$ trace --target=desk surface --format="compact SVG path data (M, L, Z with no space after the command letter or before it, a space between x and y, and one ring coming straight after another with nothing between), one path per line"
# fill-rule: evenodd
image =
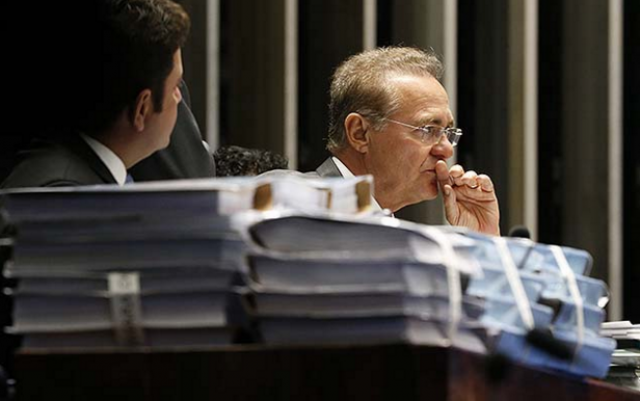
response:
M51 353L41 352L19 353L15 359L19 400L218 400L479 400L549 401L554 400L640 400L640 394L596 380L585 380L553 374L458 350L400 344L381 345L293 347L239 346L221 349L198 349L190 350L86 352Z

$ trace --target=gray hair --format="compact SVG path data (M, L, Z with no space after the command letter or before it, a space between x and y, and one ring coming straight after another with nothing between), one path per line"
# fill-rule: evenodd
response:
M375 129L382 129L384 125L384 119L394 113L400 107L399 96L395 87L389 81L389 77L400 75L431 76L439 80L443 74L444 68L438 56L433 51L407 47L382 47L376 49L365 51L350 57L339 66L333 74L330 90L329 117L329 128L327 144L327 150L332 151L343 148L346 144L346 135L344 127L344 121L349 113L356 112L370 119Z

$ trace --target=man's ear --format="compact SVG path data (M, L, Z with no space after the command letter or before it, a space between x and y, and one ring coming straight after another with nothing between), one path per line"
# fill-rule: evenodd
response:
M366 153L370 142L371 126L365 118L358 113L351 113L345 118L344 125L346 139L350 146L359 153Z
M153 101L150 89L145 89L139 93L136 99L132 117L132 123L134 127L137 132L142 132L145 127L147 119L153 111Z

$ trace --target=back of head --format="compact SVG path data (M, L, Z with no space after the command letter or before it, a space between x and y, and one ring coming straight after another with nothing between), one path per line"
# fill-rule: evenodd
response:
M185 43L190 27L189 17L181 6L170 0L93 0L74 2L45 2L34 11L39 25L30 28L37 33L37 55L29 57L38 70L30 74L34 80L30 85L38 102L31 102L41 109L37 112L44 117L32 131L38 131L39 136L58 136L80 131L91 133L101 132L109 128L121 113L133 105L138 94L145 89L151 89L155 108L159 110L162 104L165 80L173 68L173 55Z
M91 52L93 57L85 58L89 65L84 66L86 73L81 74L84 81L79 89L81 93L89 102L83 101L80 107L85 106L78 122L78 129L87 132L100 132L108 129L122 112L133 107L137 96L143 89L151 89L155 111L160 111L163 103L164 83L173 67L173 55L185 43L190 27L190 19L181 6L170 0L100 0L97 18L100 31L100 38Z
M371 119L377 129L381 128L384 119L395 112L399 108L398 98L393 85L389 82L389 78L402 75L429 76L440 79L443 72L443 66L437 55L432 51L428 51L407 47L382 47L357 54L349 58L338 67L333 75L330 90L329 119L329 128L327 149L333 151L343 148L346 144L343 122L349 113L356 112Z

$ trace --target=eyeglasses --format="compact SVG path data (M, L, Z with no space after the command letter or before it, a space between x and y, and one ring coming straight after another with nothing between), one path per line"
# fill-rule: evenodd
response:
M426 126L418 127L414 126L390 119L384 118L385 120L420 132L422 142L429 145L433 145L439 143L442 137L446 135L447 140L455 147L463 134L462 130L457 128L447 128L436 126Z

